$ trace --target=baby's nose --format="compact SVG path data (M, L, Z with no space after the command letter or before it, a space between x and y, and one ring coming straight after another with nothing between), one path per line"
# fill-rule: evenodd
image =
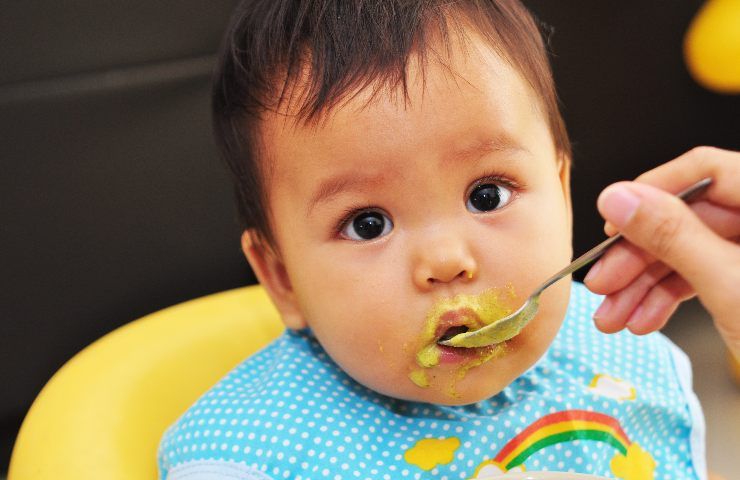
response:
M420 246L413 275L414 281L418 288L425 290L433 287L438 284L446 284L456 280L469 281L476 274L477 264L474 257L467 244L463 240L452 235L446 235L441 238L432 239Z

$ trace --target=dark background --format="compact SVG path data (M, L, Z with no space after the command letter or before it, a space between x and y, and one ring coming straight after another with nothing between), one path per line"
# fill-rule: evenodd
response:
M73 0L62 2L30 0L23 2L3 2L0 8L0 352L0 473L6 469L11 447L23 416L46 381L72 355L107 332L138 317L181 301L255 282L240 252L230 188L210 137L208 82L214 54L235 0L129 1ZM703 1L525 1L555 31L551 38L555 74L565 116L574 145L573 186L576 254L604 238L594 201L602 188L615 180L631 178L701 143L740 150L740 96L723 96L706 91L692 81L682 61L682 42L686 28Z

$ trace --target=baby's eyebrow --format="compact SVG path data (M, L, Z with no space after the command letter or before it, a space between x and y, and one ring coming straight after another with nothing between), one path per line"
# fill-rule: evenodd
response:
M326 201L332 197L344 191L353 189L373 187L382 184L387 176L388 172L380 172L373 174L359 174L355 172L347 172L329 178L321 182L319 186L315 191L308 203L307 212L310 216L311 211L318 204Z
M322 181L307 204L307 215L311 214L312 210L319 204L344 191L356 189L366 189L379 186L386 180L390 172L385 171L369 174L362 174L355 172L342 173ZM454 163L462 161L473 161L491 153L510 152L530 152L519 143L508 135L498 135L484 140L475 142L457 150L443 160L443 167L454 167Z
M456 162L480 158L488 154L498 152L521 152L528 153L530 152L514 139L507 135L497 135L497 136L473 143L457 150L450 156L446 160L447 166Z

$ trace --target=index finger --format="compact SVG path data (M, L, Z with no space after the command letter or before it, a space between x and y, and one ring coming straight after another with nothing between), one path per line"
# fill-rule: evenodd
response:
M696 147L688 152L637 177L635 181L651 185L671 193L676 193L688 187L702 178L711 177L714 181L705 194L705 198L717 204L735 208L740 207L740 153L711 147Z
M655 262L655 258L643 250L627 241L622 241L612 246L597 263L598 269L594 266L585 279L585 282L593 292L601 294L610 294L625 287L641 274L651 264ZM734 209L713 204L705 200L701 200L691 204L690 208L701 220L704 224L718 235L725 238L734 238L740 236L740 209Z
M635 179L636 182L647 184L675 194L687 188L702 178L710 177L714 180L704 194L704 198L718 205L733 208L740 208L740 152L736 152L713 147L701 146L693 149L670 161L665 163L642 174ZM611 236L617 233L617 229L607 221L604 228L607 235Z

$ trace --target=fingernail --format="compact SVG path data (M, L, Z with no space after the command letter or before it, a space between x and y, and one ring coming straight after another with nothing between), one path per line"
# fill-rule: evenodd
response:
M584 279L584 283L588 284L588 283L592 281L597 277L598 273L601 268L602 264L602 260L599 260L592 266L587 274Z
M623 185L612 185L603 191L598 200L598 207L605 219L613 224L618 228L620 228L627 224L635 213L640 203L640 198L628 188Z
M593 316L594 319L602 318L608 313L612 306L612 300L607 297L602 303L596 311Z

